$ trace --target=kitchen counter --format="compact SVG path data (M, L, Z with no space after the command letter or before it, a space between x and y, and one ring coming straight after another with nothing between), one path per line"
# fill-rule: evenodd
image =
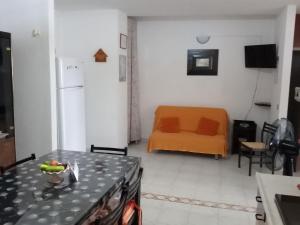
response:
M300 184L300 177L292 177L276 175L257 173L256 178L258 186L259 193L261 197L263 206L266 216L266 221L268 225L283 225L283 222L279 213L277 206L275 202L275 194L282 194L287 195L300 196L300 191L297 187L297 184Z
M62 151L57 151L41 157L35 161L31 161L21 165L14 169L6 172L3 176L0 176L0 224L7 225L20 224L24 225L45 224L59 224L70 225L81 224L100 203L109 194L115 190L118 185L125 178L128 182L135 175L139 168L140 164L140 159L135 157L121 156L84 152ZM69 161L71 164L76 160L79 167L79 182L74 182L70 180L68 174L65 174L63 183L55 186L47 182L47 176L39 170L39 164L52 159L54 159L64 163Z

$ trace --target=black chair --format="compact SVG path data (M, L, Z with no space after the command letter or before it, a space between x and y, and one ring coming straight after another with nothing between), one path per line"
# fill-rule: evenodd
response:
M120 201L117 207L110 212L109 214L102 218L97 218L93 224L94 225L122 225L123 213L124 210L127 202L128 194L128 184L123 184L121 187L122 192ZM121 190L119 188L118 190L113 193L115 193ZM113 195L109 196L112 197Z
M8 166L4 167L0 167L0 173L2 174L6 171L17 166L18 165L19 165L31 160L35 160L36 158L35 154L31 154L31 156L18 161Z
M132 201L134 201L136 206L135 207L134 212L130 219L129 218L128 224L139 224L139 220L140 222L142 219L142 214L143 213L139 212L140 207L141 189L140 190L142 176L143 174L143 168L140 168L138 172L138 175L136 179L131 183L129 183L129 191L127 199L127 203L131 204L129 203Z
M128 201L133 200L135 200L137 205L140 205L140 201L139 203L140 197L140 186L143 173L143 168L140 168L139 170L137 179L131 184L129 184L129 188L128 199L127 199Z
M91 150L89 150L93 153L102 153L109 154L122 155L127 156L128 150L128 148L126 147L122 149L123 148L115 148L101 147L97 147L93 145L91 145Z
M293 168L295 172L296 170L296 161L299 154L299 144L293 141L286 140L282 140L279 144L278 149L279 152L284 155L283 170L283 175L288 176L293 176Z
M264 159L266 155L266 150L267 152L270 148L270 144L277 130L277 127L271 124L265 122L261 133L261 140L258 142L240 142L239 156L238 161L238 166L240 169L241 165L241 157L244 156L248 158L249 160L249 176L251 176L252 166L252 164L257 163L259 163L261 168L263 164L263 159ZM253 162L253 157L258 157L260 158L259 162ZM272 159L272 164L274 164L274 159Z

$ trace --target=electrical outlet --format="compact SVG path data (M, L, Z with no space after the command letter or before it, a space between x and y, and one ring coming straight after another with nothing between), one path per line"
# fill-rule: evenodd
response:
M40 30L36 29L33 29L32 34L33 37L37 37L41 35L41 34Z

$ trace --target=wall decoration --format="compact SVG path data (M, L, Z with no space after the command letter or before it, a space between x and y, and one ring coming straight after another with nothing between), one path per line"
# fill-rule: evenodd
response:
M187 75L217 75L218 73L218 58L219 50L217 49L190 49L189 51L188 49L187 70Z
M126 56L124 55L119 55L119 81L121 82L125 82L126 80L126 72L127 70L126 71L127 66L126 68L127 63L126 60Z
M107 54L102 50L104 49L99 49L94 56L95 58L95 62L106 62L107 60L107 56L108 58Z
M205 34L196 36L196 38L197 42L201 44L205 44L209 41L211 37L208 35L203 35Z
M121 33L120 36L120 48L123 49L127 49L127 35Z

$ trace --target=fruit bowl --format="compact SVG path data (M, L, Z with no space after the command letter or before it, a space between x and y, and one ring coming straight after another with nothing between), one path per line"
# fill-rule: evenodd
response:
M59 162L55 160L50 160L52 161L47 161L40 165L40 170L41 170L43 174L47 175L47 181L52 184L60 184L64 179L63 175L69 170L69 165L67 164L59 163Z

